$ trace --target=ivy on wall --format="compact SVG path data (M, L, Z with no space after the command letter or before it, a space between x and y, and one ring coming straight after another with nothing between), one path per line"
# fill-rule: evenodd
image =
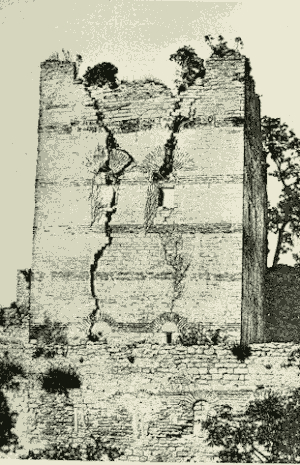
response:
M186 276L188 270L190 266L190 261L184 256L183 251L183 239L182 235L174 225L173 229L170 231L165 231L162 233L160 233L160 238L164 253L165 261L172 269L172 281L173 293L170 310L172 312L174 307L175 301L181 298L185 287L184 280Z

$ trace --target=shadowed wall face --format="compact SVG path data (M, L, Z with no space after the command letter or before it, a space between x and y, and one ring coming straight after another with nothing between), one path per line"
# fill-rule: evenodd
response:
M71 322L82 326L97 304L101 316L113 329L140 332L154 331L161 315L172 312L189 321L215 327L235 327L235 336L239 338L242 295L242 274L243 172L252 156L252 150L244 149L246 105L250 105L254 94L247 99L245 90L248 77L245 58L224 60L212 59L207 62L205 78L186 92L181 103L183 112L189 113L193 108L193 119L177 136L173 177L168 183L168 203L157 210L153 225L145 235L145 211L149 186L146 164L153 156L162 159L164 146L171 132L161 127L162 118L170 115L174 103L169 91L160 86L151 85L146 98L145 86L133 93L126 89L92 91L90 97L81 84L73 82L73 64L43 63L41 77L41 104L39 128L39 151L37 168L35 224L31 297L32 325L42 322L45 313L62 322ZM128 153L134 160L119 178L116 186L112 187L95 177L95 172L107 158L107 131L114 133L121 153ZM174 303L174 273L166 257L162 236L175 226L181 238L181 256L187 267L183 290ZM103 214L94 219L95 192L102 202ZM102 126L98 124L93 98L102 113ZM253 202L263 204L264 198L258 192ZM247 283L244 289L245 301L252 305L253 298L247 301ZM243 191L252 187L246 183ZM251 278L247 274L244 283ZM91 277L91 264L94 271Z

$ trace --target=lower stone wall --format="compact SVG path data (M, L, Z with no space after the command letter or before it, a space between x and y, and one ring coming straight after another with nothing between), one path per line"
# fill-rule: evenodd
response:
M87 444L91 433L108 439L125 450L121 460L138 461L203 461L212 459L214 451L205 444L205 434L201 429L201 420L219 405L228 404L238 411L246 407L248 401L268 389L273 388L282 390L300 386L299 367L288 364L288 357L298 345L273 343L251 345L252 355L243 362L238 361L227 345L185 347L179 344L152 344L148 343L122 344L101 342L70 346L65 356L57 354L53 359L32 358L36 344L11 344L2 341L0 348L2 354L8 350L14 360L22 362L28 374L27 379L20 382L20 391L6 393L12 408L20 414L16 431L26 448L37 449L50 442ZM70 390L69 397L62 394L48 394L42 388L38 377L50 367L72 366L80 376L82 384L80 389Z

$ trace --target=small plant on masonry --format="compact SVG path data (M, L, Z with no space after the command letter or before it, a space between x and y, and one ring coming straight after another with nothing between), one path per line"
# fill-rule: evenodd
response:
M65 329L60 323L55 321L51 321L49 317L45 316L43 324L36 327L35 330L37 335L38 341L37 345L33 354L33 358L37 358L43 356L46 358L53 358L58 352L58 348L59 346L66 356L66 353L68 345L68 341Z
M239 361L243 362L248 358L251 356L252 352L251 347L250 347L246 344L239 343L235 343L232 347L231 350L232 354L236 356L236 357Z
M10 307L0 307L0 326L2 326L4 331L5 331L12 326L21 326L26 318L29 316L29 310L28 306L24 305L19 305L15 302L10 304Z
M42 388L47 392L52 394L56 393L65 394L68 398L69 389L78 389L81 385L81 381L79 377L74 368L70 367L63 367L59 368L50 367L46 373L42 375Z
M206 43L208 44L212 51L212 56L215 56L221 58L228 56L235 56L240 55L239 49L243 46L243 42L241 38L237 37L235 40L236 45L236 49L235 50L228 47L227 43L222 35L218 35L218 42L215 42L215 39L210 35L206 35L205 38Z
M183 328L181 331L179 339L181 344L188 347L190 346L197 345L201 345L203 341L203 334L201 328L197 325L190 325L188 326Z

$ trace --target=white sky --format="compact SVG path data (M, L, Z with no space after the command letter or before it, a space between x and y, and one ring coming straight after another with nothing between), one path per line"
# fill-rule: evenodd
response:
M34 201L35 166L37 153L37 132L39 93L39 64L54 51L61 51L62 47L74 54L79 53L84 57L82 72L87 67L103 61L110 61L119 68L118 78L137 78L150 74L170 83L174 75L174 68L168 57L182 45L192 45L200 57L207 58L210 51L204 40L204 34L223 35L232 46L236 36L242 37L245 47L243 52L250 58L257 91L261 96L262 115L282 118L300 137L299 94L298 90L299 32L299 8L296 1L290 2L249 1L241 3L219 2L183 1L61 0L3 0L0 4L1 81L0 90L1 113L0 206L1 210L0 251L1 262L0 283L0 305L9 305L15 298L16 270L31 267L31 249ZM279 194L274 182L269 187L269 195L273 203Z

